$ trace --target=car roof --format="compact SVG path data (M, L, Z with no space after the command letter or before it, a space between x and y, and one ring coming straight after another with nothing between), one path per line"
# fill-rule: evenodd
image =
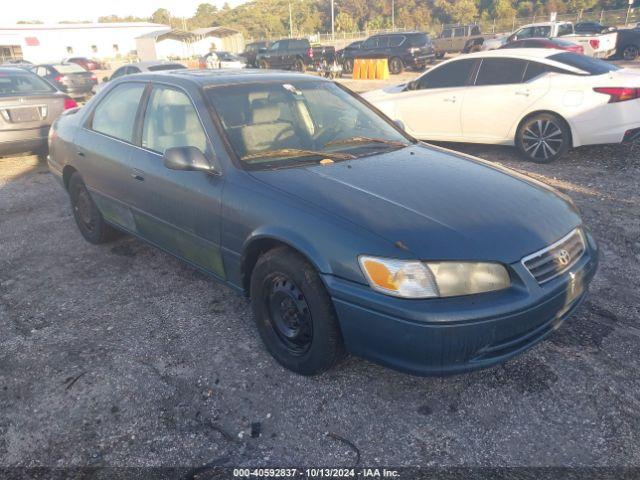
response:
M10 73L19 74L23 74L26 72L32 74L34 74L28 70L24 68L23 68L7 66L0 65L0 73L7 74L12 74Z
M545 48L512 48L508 49L499 49L495 50L478 52L456 57L438 65L444 65L450 62L457 61L469 58L473 59L482 58L514 58L524 60L535 61L544 63L561 68L570 72L581 73L582 70L564 63L556 61L548 57L561 54L576 55L569 52L555 49Z
M173 62L164 60L155 60L151 61L146 61L133 63L129 63L121 65L118 69L125 67L137 67L143 70L153 66L164 65L182 65L182 63L177 61Z
M546 22L539 22L523 25L518 29L536 26L544 26L563 25L570 24L573 22L563 21L550 21Z
M185 83L196 84L202 87L229 84L264 83L277 82L316 81L330 82L322 77L311 76L307 74L284 71L256 69L236 69L192 70L183 69L181 70L175 70L143 73L135 76L135 78L161 82L166 81L177 83ZM128 77L121 77L125 79Z
M515 48L511 49L501 49L471 53L459 58L479 58L502 57L514 57L531 60L537 60L544 59L556 54L561 53L557 50L544 48Z

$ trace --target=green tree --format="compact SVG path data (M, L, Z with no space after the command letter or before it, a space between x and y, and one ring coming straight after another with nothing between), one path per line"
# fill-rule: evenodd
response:
M169 25L171 24L171 15L168 10L163 8L159 8L152 14L150 20L154 23Z

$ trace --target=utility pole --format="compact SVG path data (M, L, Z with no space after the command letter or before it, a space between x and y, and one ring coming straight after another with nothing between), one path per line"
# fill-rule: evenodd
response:
M331 0L331 22L332 36L332 40L336 39L335 38L335 24L334 5L334 0Z
M392 30L395 31L395 0L392 0Z
M289 16L290 34L290 38L293 38L293 32L292 13L292 9L291 2L289 2Z

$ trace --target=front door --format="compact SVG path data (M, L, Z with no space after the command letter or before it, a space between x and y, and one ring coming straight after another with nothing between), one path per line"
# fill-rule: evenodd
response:
M417 90L409 90L399 93L396 102L396 115L404 124L408 132L420 139L429 140L455 140L461 136L461 110L464 94L476 64L476 60L470 59L451 61L429 71L417 80Z
M137 230L145 239L222 279L225 275L220 252L220 228L221 200L223 180L221 176L198 171L179 171L166 168L163 161L163 155L167 148L189 146L199 148L209 159L213 159L213 151L195 107L185 91L171 86L155 85L151 91L141 125L140 147L131 160L131 175L134 185L133 202L135 210Z

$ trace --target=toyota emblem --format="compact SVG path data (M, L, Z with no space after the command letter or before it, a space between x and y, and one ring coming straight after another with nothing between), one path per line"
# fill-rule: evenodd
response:
M563 249L557 254L556 259L557 263L561 266L566 266L570 263L571 259L571 255L570 254L567 250Z

